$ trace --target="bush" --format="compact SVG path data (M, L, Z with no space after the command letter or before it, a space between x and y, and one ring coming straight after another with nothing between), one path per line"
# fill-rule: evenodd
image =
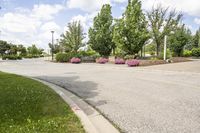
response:
M125 64L125 60L121 58L117 58L116 60L115 58L115 64Z
M59 62L69 62L69 61L71 57L72 56L68 53L57 53L56 56L56 61Z
M24 58L33 58L33 56L31 55L28 55L24 56Z
M74 57L69 61L72 63L76 64L81 63L81 59L80 58L76 58Z
M81 57L96 56L98 54L94 51L90 50L91 51L80 51L79 54Z
M23 58L21 56L15 55L3 55L2 59L4 60L8 59L9 60L21 60Z
M126 63L129 67L138 66L139 66L139 60L138 60L130 59L132 60L127 60Z
M125 59L126 60L134 59L136 57L133 55L127 55L124 57Z
M200 57L200 48L193 48L192 51L192 56L199 57Z
M106 58L100 57L102 58L97 59L96 61L97 63L104 64L108 62L109 60Z
M168 59L172 58L172 55L169 49L167 49L166 54L166 59ZM164 57L164 51L162 51L159 56L158 58L161 59L165 58Z
M184 50L183 55L185 57L191 57L192 55L192 51L188 50Z

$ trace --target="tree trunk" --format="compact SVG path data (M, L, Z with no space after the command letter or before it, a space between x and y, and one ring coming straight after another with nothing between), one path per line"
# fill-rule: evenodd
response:
M159 45L157 45L156 50L156 56L159 56L159 52L160 48Z

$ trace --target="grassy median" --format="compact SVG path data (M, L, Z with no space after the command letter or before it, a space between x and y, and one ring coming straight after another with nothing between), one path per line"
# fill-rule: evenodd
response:
M55 92L45 85L37 81L20 76L11 74L4 73L0 72L0 132L5 133L83 133L85 132L79 120L75 114L74 114L70 108Z

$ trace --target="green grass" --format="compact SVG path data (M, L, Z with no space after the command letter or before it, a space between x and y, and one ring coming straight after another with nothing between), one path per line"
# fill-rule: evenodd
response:
M37 81L20 76L11 74L4 73L0 72L0 132L3 133L83 133L85 132L77 116L73 113L69 106L52 90L48 87Z

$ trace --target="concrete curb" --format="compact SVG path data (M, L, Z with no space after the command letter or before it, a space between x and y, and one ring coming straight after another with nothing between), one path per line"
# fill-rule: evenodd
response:
M87 133L119 133L119 131L105 118L97 111L95 109L85 102L80 98L72 93L61 87L51 83L39 79L33 78L33 79L38 81L48 86L53 89L56 93L60 95L66 103L70 106L73 111L80 119L83 125L83 126Z

